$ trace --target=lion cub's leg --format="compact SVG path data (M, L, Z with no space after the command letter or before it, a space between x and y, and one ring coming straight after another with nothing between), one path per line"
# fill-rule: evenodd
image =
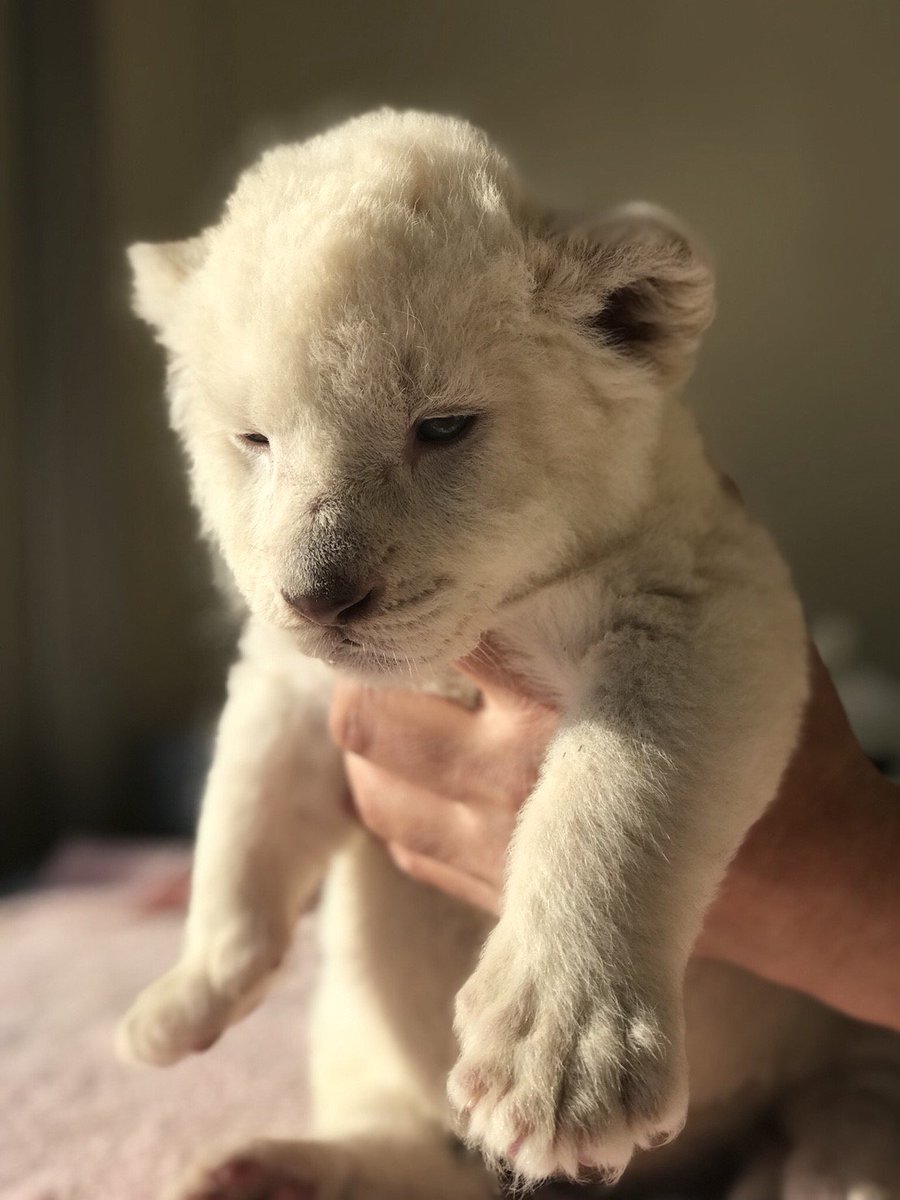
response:
M340 756L325 730L332 675L323 665L304 659L270 632L249 627L243 639L241 656L230 672L228 699L222 714L199 825L186 934L179 963L141 993L120 1025L118 1039L124 1057L163 1066L191 1053L204 1050L259 1002L291 939L297 914L315 893L331 855L352 827L343 803L344 787Z
M361 834L338 858L328 879L322 914L323 965L311 1026L311 1068L314 1111L312 1137L294 1142L255 1142L201 1173L175 1194L179 1200L424 1200L489 1200L497 1184L478 1158L461 1150L451 1135L445 1091L445 1079L454 1055L451 1021L453 995L473 963L484 929L484 920L451 901L400 876L381 848Z

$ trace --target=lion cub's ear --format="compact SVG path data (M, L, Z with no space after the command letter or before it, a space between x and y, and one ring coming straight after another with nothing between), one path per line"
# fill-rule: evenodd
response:
M680 382L689 372L702 337L715 312L713 271L707 255L689 234L666 212L648 205L636 204L619 209L602 220L568 223L567 228L553 227L543 240L536 275L537 290L544 306L551 306L567 318L574 319L587 335L631 362L651 368L668 382Z
M207 250L205 235L178 242L158 243L136 243L129 247L127 253L133 276L133 288L132 305L135 312L159 331L165 330L177 307L183 284L205 259Z

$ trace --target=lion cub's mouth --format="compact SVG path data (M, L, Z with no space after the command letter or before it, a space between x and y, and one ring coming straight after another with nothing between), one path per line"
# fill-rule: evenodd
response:
M349 635L344 635L321 656L329 665L372 676L389 676L400 675L408 677L430 668L437 662L443 660L440 652L423 652L410 645L406 648L388 647L361 641Z
M355 672L359 671L372 675L396 674L398 672L408 673L416 666L420 665L420 660L362 643L345 635L325 657L329 666L345 667Z

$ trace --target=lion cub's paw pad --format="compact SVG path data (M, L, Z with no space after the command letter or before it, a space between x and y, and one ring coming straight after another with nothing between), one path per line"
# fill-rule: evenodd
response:
M290 1178L283 1172L267 1164L245 1157L240 1157L218 1165L205 1173L204 1177L194 1183L178 1200L317 1200L317 1187L312 1183Z

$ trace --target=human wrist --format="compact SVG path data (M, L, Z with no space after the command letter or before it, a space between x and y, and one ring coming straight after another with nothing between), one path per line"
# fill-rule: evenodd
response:
M749 970L773 982L808 993L825 1004L867 1021L900 1028L900 996L896 950L896 914L900 907L900 884L892 867L900 851L900 790L861 759L844 771L823 777L818 788L783 795L751 830L710 909L694 953Z

